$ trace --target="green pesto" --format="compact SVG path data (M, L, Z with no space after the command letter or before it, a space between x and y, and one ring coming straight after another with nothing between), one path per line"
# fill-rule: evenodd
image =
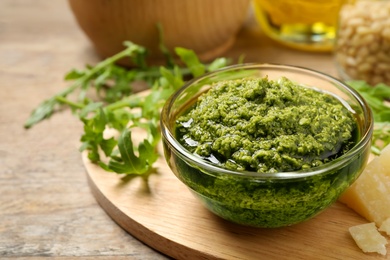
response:
M261 173L268 173L294 171L315 167L328 162L340 156L352 147L354 143L354 132L356 128L356 122L351 112L333 95L310 88L300 86L285 78L274 81L264 78L260 79L247 79L224 81L218 82L212 85L209 91L200 96L194 105L176 120L176 134L179 140L185 148L211 162L228 169L254 171Z
M328 162L341 155L353 146L359 137L357 123L352 114L340 101L331 95L297 85L285 78L275 81L264 78L218 82L214 84L208 92L200 96L189 109L179 116L175 123L177 139L190 151L222 167L232 169L256 171L260 174L311 168ZM175 174L202 200L206 207L219 216L236 223L258 227L281 227L301 222L314 216L333 203L354 180L363 167L370 150L366 149L361 155L337 169L326 173L297 179L264 179L257 181L243 175L210 173L187 162L174 153L168 154L168 162L176 168Z
M357 175L356 173L361 171L365 162L357 157L350 163L337 170L324 175L316 176L288 181L283 180L279 181L266 180L262 181L251 181L242 176L213 176L206 173L200 169L183 161L179 156L174 155L171 159L175 161L175 164L180 174L177 175L203 203L206 207L217 215L225 219L239 224L257 227L272 228L287 226L295 224L312 218L337 200L340 195L355 179ZM368 152L364 156L368 156Z

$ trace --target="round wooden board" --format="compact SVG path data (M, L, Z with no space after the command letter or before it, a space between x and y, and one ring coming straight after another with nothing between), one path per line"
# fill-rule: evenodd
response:
M167 255L177 259L348 259L382 259L387 258L376 254L365 254L358 248L348 232L349 226L366 223L364 219L342 204L337 202L328 209L309 221L289 227L273 229L263 229L241 226L230 223L212 214L200 204L185 186L176 178L167 165L162 155L156 165L156 171L146 179L139 176L133 177L106 172L88 160L87 154L83 153L83 161L87 171L88 180L92 191L98 202L111 218L125 230L151 247Z

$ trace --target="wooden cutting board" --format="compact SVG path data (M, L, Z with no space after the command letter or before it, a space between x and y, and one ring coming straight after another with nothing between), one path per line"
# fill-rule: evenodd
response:
M365 254L358 248L348 232L348 227L368 222L350 209L338 202L314 218L306 222L289 227L273 229L265 229L246 227L230 223L212 214L195 199L185 185L181 183L171 171L161 155L156 165L156 172L146 178L138 176L133 177L106 172L96 165L88 161L87 154L83 152L83 161L87 171L88 180L92 191L98 202L111 218L129 233L153 248L167 255L177 259L348 259L388 259L376 253Z

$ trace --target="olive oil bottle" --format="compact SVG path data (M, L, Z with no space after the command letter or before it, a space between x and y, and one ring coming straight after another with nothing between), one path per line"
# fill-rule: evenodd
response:
M253 3L256 17L266 35L275 40L285 45L298 49L309 51L317 51L326 52L333 50L334 40L336 35L339 11L342 5L352 1L348 0L275 0L271 1L267 0L254 0Z

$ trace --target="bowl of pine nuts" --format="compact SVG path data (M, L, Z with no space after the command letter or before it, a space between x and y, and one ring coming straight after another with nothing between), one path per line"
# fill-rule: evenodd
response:
M372 85L383 83L390 85L390 1L357 1L353 4L348 4L343 7L340 12L338 33L335 45L335 60L341 78L345 80L363 80Z

